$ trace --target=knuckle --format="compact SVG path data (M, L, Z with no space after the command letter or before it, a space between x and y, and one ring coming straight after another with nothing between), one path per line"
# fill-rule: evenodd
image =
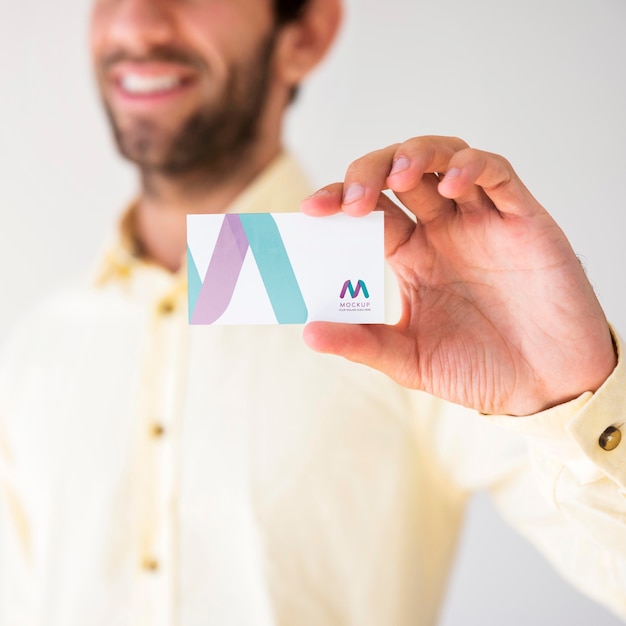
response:
M457 150L471 149L468 143L459 137L455 136L453 136L448 138L451 144L455 146Z
M373 173L388 167L391 161L391 158L400 144L394 144L385 148L372 151L354 160L349 166L346 173L346 178L369 176Z

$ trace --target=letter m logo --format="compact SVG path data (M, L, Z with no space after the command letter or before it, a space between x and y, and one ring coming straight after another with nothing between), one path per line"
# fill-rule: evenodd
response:
M362 290L364 298L369 299L369 294L365 282L362 280L358 280L356 288L353 287L352 282L349 280L344 283L340 294L340 298L343 299L345 298L347 292L349 292L352 299L356 298Z

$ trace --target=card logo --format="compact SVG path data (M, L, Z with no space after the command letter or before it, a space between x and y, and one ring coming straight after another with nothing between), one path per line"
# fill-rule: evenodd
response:
M305 323L309 314L278 228L272 216L268 214L229 214L224 217L217 241L204 280L200 277L189 247L187 249L189 272L189 319L191 324L212 324L225 312L231 301L247 252L251 250L278 323L283 324Z
M339 297L340 297L339 310L342 311L371 311L370 302L370 297L368 289L365 282L360 279L356 283L356 287L354 287L351 280L346 280L341 289ZM350 300L346 299L347 294L350 294ZM361 295L361 299L357 300L357 299Z
M344 299L348 290L352 299L356 298L360 293L362 289L363 292L363 297L369 300L369 293L366 285L363 280L358 280L356 290L353 286L351 281L347 280L343 285L340 294L340 299Z

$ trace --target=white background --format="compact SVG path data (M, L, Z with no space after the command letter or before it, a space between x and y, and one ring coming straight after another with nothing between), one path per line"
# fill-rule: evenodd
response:
M444 0L428 3L417 0L347 0L347 22L333 54L311 80L289 118L288 142L319 185L340 178L349 161L366 151L418 134L458 134L475 146L506 155L534 193L559 221L582 259L610 319L624 331L626 325L621 268L626 267L622 188L626 170L626 94L624 77L626 5L623 0ZM89 0L1 0L0 7L0 202L3 210L0 231L0 340L28 306L91 262L113 218L135 189L133 171L116 157L92 87L89 69L86 28ZM457 568L442 619L442 626L506 624L510 626L617 624L616 620L563 584L541 560L497 519L482 495L472 505Z

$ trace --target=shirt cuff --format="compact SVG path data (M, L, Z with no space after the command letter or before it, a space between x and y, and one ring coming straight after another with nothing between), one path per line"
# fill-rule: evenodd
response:
M623 431L626 423L626 364L624 360L624 342L615 331L611 329L617 352L618 364L609 377L595 393L585 392L575 399L530 416L522 417L500 416L486 416L489 420L526 437L535 451L569 467L582 483L598 479L598 472L607 476L626 489L626 435ZM600 438L608 428L615 428L621 431L617 436L622 435L620 443L611 450L601 447Z

